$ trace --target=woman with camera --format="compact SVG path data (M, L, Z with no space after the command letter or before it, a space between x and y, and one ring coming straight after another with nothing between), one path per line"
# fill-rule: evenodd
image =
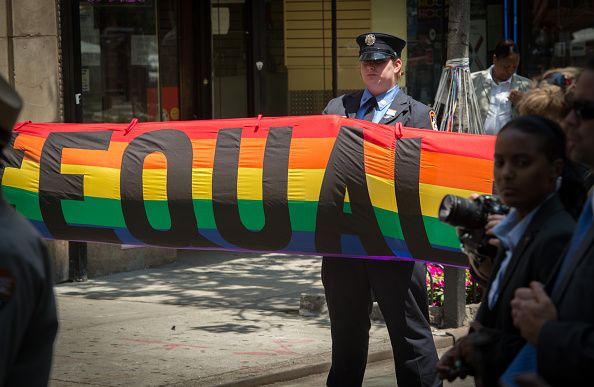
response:
M525 116L513 120L503 127L497 135L494 158L494 175L496 190L502 201L511 208L510 213L498 224L490 230L500 241L495 264L476 319L472 324L468 335L459 340L438 362L437 367L440 376L451 381L458 377L474 374L476 386L497 386L499 378L525 342L513 324L510 303L516 288L528 286L531 281L539 281L545 283L550 276L566 244L570 239L575 223L570 213L586 196L575 169L565 154L565 135L557 123L540 116Z

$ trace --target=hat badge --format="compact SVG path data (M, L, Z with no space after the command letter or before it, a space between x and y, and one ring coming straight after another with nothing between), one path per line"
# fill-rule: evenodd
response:
M365 43L367 46L371 46L375 44L376 38L374 34L367 34L365 38Z

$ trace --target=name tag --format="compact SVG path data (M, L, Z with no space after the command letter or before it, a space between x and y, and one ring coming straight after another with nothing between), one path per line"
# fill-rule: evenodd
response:
M393 109L388 109L384 116L384 119L387 119L395 117L397 112Z

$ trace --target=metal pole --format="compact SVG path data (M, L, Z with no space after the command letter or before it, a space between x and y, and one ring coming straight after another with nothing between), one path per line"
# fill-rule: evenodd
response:
M336 0L331 0L331 17L332 53L332 96L337 97L338 90L337 85L338 81L337 66L337 4Z

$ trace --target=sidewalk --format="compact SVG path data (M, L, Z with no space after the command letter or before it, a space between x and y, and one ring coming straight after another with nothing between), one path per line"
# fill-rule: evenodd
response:
M94 386L151 385L202 386L225 385L263 385L323 372L329 367L331 343L328 316L302 317L298 314L300 294L304 292L321 292L320 257L188 251L181 254L178 262L162 267L107 276L81 283L56 285L60 323L60 330L56 344L51 386L89 385ZM392 357L387 331L382 323L374 323L371 330L370 361L384 360ZM435 331L437 348L450 346L457 332Z

